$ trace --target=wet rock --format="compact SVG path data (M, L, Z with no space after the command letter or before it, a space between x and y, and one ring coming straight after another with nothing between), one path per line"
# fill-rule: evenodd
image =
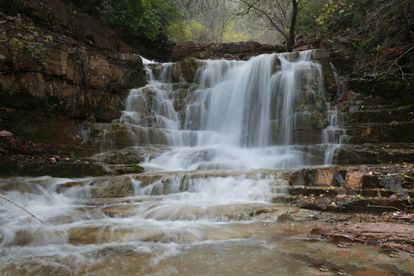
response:
M12 136L14 136L13 133L10 132L5 130L1 130L3 131L0 131L0 138L14 137Z
M152 144L163 145L165 146L169 144L168 135L168 130L154 127L145 127L130 125L116 123L110 124L94 123L96 124L90 124L90 144L95 148L104 151L123 149L135 146L144 146Z
M144 172L144 168L136 164L117 164L113 165L107 165L106 168L108 170L108 174L116 175L133 174L137 174L142 173Z
M291 214L289 213L285 213L283 214L278 216L277 218L277 222L283 223L288 222L295 221Z
M61 193L68 191L71 189L84 189L86 194L87 193L93 198L113 198L126 197L134 194L134 186L133 179L127 175L125 176L106 177L96 178L91 180L87 180L74 182L69 182L59 186L56 190Z
M33 240L33 236L32 235L29 231L24 230L20 230L16 232L15 235L13 243L14 244L18 246L26 246L30 244Z
M189 58L191 59L185 59L181 61L178 62L179 67L180 65L181 72L183 76L186 81L191 83L195 81L197 71L202 65L203 67L204 62L198 60L193 58Z
M156 146L150 145L147 146L137 147L133 147L112 151L103 152L93 156L91 159L100 162L107 164L137 164L143 162L145 158L152 158L160 154L170 147L159 145Z
M102 209L102 212L106 215L110 217L128 217L135 214L136 213L133 207L134 206L116 206L114 207L109 207Z

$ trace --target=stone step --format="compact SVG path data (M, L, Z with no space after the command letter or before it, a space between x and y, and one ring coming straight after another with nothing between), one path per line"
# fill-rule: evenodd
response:
M405 199L389 197L389 198L381 197L383 198L361 198L361 196L347 196L338 200L337 198L317 197L297 197L291 203L301 208L312 210L334 212L342 212L340 213L348 212L367 213L374 212L372 213L395 212L397 211L402 212L412 212L414 209L412 206L411 201Z
M175 243L179 244L196 242L206 240L225 240L241 238L248 238L254 235L254 230L246 232L243 221L271 220L275 221L282 215L294 208L288 206L263 204L239 204L239 203L210 206L208 210L194 202L192 205L178 205L173 209L164 207L167 218L159 218L150 213L155 209L156 213L162 205L156 205L158 208L149 208L147 215L134 205L106 207L102 210L104 215L91 217L89 212L75 220L71 217L49 221L42 227L17 227L14 237L10 237L4 242L9 246L51 245L49 243L66 243L78 246L93 244L101 244L117 242L138 242ZM180 213L176 215L178 206ZM88 210L92 211L99 208ZM168 217L169 213L173 216ZM125 219L132 216L133 218Z
M103 198L116 198L132 196L140 194L155 196L164 195L188 191L197 183L192 180L198 179L211 180L210 182L206 182L205 185L214 184L217 178L223 179L227 177L234 178L234 181L252 180L255 181L266 181L266 184L270 186L272 192L276 194L283 194L288 186L286 178L287 171L279 170L261 169L263 170L241 171L213 171L215 170L206 171L162 172L146 173L104 177L100 177L67 182L57 187L57 192L62 193L72 193L82 195L85 197L94 199Z
M351 144L378 143L410 143L414 142L414 122L390 122L392 123L374 124L362 124L356 127L345 129L348 136L348 143Z
M410 197L414 198L414 189L403 189L396 191L385 189L348 189L331 186L332 187L314 187L294 186L289 189L289 194L293 196L297 196L301 195L305 196L326 197L334 198L344 196L352 196L357 197L358 195L365 198L389 197L394 196Z
M414 113L407 108L401 107L402 108L390 109L368 110L364 110L353 112L346 113L345 118L345 127L353 126L359 123L380 123L403 122L410 122L414 120Z
M337 152L335 158L335 162L340 165L344 164L376 164L397 163L401 163L405 162L410 163L414 163L414 143L390 143L388 144L379 144L343 145Z
M368 110L378 110L391 109L404 108L409 110L413 108L413 106L406 102L402 102L394 101L396 102L391 102L385 99L377 97L362 97L352 100L344 100L339 102L339 106L342 111L352 113L352 112Z
M414 164L382 164L380 165L350 166L340 166L324 168L313 168L300 170L292 172L288 175L289 183L290 187L312 187L323 188L336 187L340 188L342 187L350 190L369 189L386 189L397 192L407 189L413 189L414 185Z

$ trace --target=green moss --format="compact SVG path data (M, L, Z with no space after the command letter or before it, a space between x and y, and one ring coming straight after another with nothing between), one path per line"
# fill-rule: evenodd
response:
M144 172L144 168L136 164L130 164L127 166L131 171L131 173L142 173Z

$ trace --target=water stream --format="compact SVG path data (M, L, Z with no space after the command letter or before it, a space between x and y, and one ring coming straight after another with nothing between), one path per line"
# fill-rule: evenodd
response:
M295 245L307 254L312 255L320 249L316 243L309 247L299 242L283 240L293 229L278 225L278 216L291 212L289 207L274 203L287 192L286 172L280 170L328 164L332 162L335 149L339 147L343 133L339 125L337 109L327 106L321 65L313 59L313 51L299 53L262 55L246 61L211 60L200 61L193 83L187 82L181 69L176 63L157 64L144 59L149 85L130 91L125 110L118 123L127 126L132 146L164 144L168 149L156 156L147 157L143 165L149 171L143 175L76 179L58 179L49 177L0 179L0 190L11 200L19 204L46 223L41 223L13 205L0 200L0 274L5 275L304 275L317 275L317 271L311 273L307 263L300 259L289 256L290 245ZM113 145L110 134L107 130L103 135L102 148L106 150Z

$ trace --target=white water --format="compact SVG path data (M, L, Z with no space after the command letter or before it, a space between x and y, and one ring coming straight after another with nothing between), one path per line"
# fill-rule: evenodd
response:
M159 64L143 59L149 83L146 87L131 90L120 122L130 128L129 134L136 145L163 143L169 146L168 150L145 163L146 168L161 172L130 176L78 179L57 179L48 177L0 179L0 189L3 194L45 222L41 223L31 218L27 213L5 201L0 201L0 274L13 274L18 270L22 274L45 275L199 275L204 263L211 261L204 275L219 275L211 270L226 275L292 275L291 268L298 267L298 263L285 264L292 258L278 254L274 242L273 226L279 216L287 213L285 208L271 203L286 193L288 184L280 171L263 169L290 168L329 163L338 143L339 124L337 112L328 107L329 127L320 132L320 144L297 142L297 113L306 114L313 110L305 108L316 98L325 96L321 66L312 60L312 51L298 54L261 55L246 62L219 60L209 60L198 70L195 84L187 84L177 65L172 63ZM112 147L112 137L108 130L103 136L102 147ZM304 265L296 275L304 275L310 267ZM111 192L128 189L122 196L118 198ZM256 265L269 257L278 262ZM259 260L247 266L247 260ZM136 128L143 132L137 136Z
M159 131L155 143L160 141L159 137L163 137L163 143L173 146L171 150L153 159L147 161L144 165L147 169L164 170L229 169L294 168L315 165L329 164L334 151L337 147L336 141L322 140L326 131L320 132L320 144L302 143L297 144L300 134L295 134L295 117L299 109L312 104L313 99L326 97L325 93L321 66L312 59L312 51L296 53L262 55L246 61L206 60L197 73L196 84L182 89L184 82L182 75L178 83L172 80L172 74L180 74L178 65L170 63L155 65L149 61L145 61L149 83L146 87L132 90L127 100L127 107L121 119L122 123L148 128L145 133L155 128ZM183 89L187 89L184 110L177 111L175 104L182 99L179 95ZM135 137L136 145L152 140L146 133L147 138ZM318 150L325 151L318 157L313 153ZM323 147L327 143L332 143L336 146ZM331 110L326 115L331 119Z
M48 177L0 179L0 187L7 198L18 204L44 222L40 223L21 209L6 201L0 200L0 274L5 275L17 270L32 275L42 275L50 273L54 275L83 275L88 268L92 271L108 256L125 260L127 267L137 262L138 267L157 267L158 260L176 255L201 242L210 244L216 241L230 241L234 239L246 238L246 231L250 231L248 225L255 222L251 215L255 210L271 206L270 201L272 197L285 193L287 182L280 179L278 174L259 171L248 174L213 172L209 175L164 174L160 180L155 180L145 185L140 180L125 176L116 178L58 179ZM96 193L95 189L108 185L116 189L124 183L130 183L134 188L132 192L126 193L124 198L109 198L111 194ZM132 255L149 255L153 261L149 263L126 259ZM116 268L116 264L109 262L104 266L105 273ZM240 228L239 224L245 225L246 230ZM128 274L135 275L136 271ZM73 183L65 188L61 187Z
M328 127L323 130L323 142L326 147L324 155L324 164L329 165L333 163L334 155L337 150L341 147L341 145L345 143L347 139L346 130L342 126L342 120L341 115L336 106L332 108L329 104L328 106L328 113L329 123Z

